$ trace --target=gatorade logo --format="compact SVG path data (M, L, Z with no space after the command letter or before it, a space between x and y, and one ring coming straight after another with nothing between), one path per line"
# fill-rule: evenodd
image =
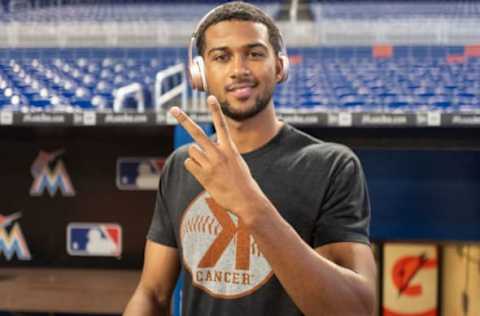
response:
M405 295L414 297L421 295L423 289L421 284L418 284L412 281L419 272L423 269L433 268L437 266L436 260L432 259L427 259L426 254L422 254L419 256L409 256L402 258L396 262L393 269L393 273L392 277L395 285L398 290L398 296Z
M385 246L385 260L384 298L383 315L388 316L437 316L437 272L438 266L435 247L426 245L396 245L394 244Z
M259 250L253 238L238 217L220 206L206 192L202 192L185 211L181 223L181 240L183 252L183 259L186 267L192 276L193 284L215 297L227 299L236 298L251 294L267 282L273 273L269 264Z

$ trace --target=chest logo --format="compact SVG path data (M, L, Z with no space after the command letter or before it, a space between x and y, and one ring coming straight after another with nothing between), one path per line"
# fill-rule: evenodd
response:
M235 215L217 204L207 193L203 191L185 211L181 224L181 240L183 252L183 258L186 268L191 274L194 285L204 290L213 296L220 298L238 298L252 293L264 284L272 275L271 267L260 251L254 240L241 220Z

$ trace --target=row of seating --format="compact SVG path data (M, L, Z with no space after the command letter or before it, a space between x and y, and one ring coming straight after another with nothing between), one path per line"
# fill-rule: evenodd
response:
M89 3L81 4L54 5L28 10L20 10L16 12L0 12L0 23L20 22L49 23L65 21L81 22L85 21L106 22L129 22L133 21L138 23L154 21L193 21L197 20L210 10L213 4L217 4L225 1L213 1L214 3L164 2L143 2L101 3L93 4ZM368 19L372 20L406 18L480 18L480 4L476 1L423 1L361 1L321 1L310 4L316 20L321 21L325 19ZM281 6L280 1L253 1L271 16L275 16ZM194 4L195 9L191 10Z
M26 10L20 10L17 12L8 12L0 13L0 23L9 23L13 22L26 23L38 23L75 22L87 22L91 21L96 23L111 22L135 22L139 23L161 21L197 21L212 8L212 4L204 3L195 3L195 4L185 2L175 3L164 3L160 2L154 3L132 3L120 4L114 3L84 4L52 6ZM267 3L261 2L257 5L273 16L277 11L279 7L279 3ZM194 5L195 10L192 10L192 5Z
M435 109L447 111L480 110L480 58L468 58L462 63L450 63L446 57L397 58L381 59L353 54L349 61L342 52L341 58L328 57L333 47L314 50L291 49L292 62L289 80L275 89L274 97L276 106L283 109L330 109L408 111ZM14 58L15 54L0 51L0 108L18 110L36 110L69 111L90 109L111 111L116 90L131 83L140 83L144 90L147 109L152 109L155 77L158 72L168 67L185 61L186 49L178 50L172 55L172 50L158 51L125 50L123 59L118 51L114 57L109 57L101 49L65 52L52 55L37 49L36 54L23 50L23 54ZM164 82L164 91L180 83L180 78L174 77Z
M170 59L166 58L161 61L157 59L137 59L129 58L121 60L111 58L97 59L81 58L77 60L67 60L59 58L48 60L33 59L29 60L0 60L0 91L3 91L3 97L0 93L0 105L9 105L14 108L28 105L33 110L56 109L56 110L93 108L104 109L112 106L115 91L121 87L133 82L139 82L144 88L146 93L152 92L156 73L176 63L176 59Z
M366 47L351 48L290 49L291 56L301 61L293 64L289 83L278 87L275 93L276 104L281 108L290 107L313 109L342 109L368 111L417 111L421 110L470 111L480 109L480 58L467 57L458 62L451 62L448 57L455 54L462 57L468 49L461 47L417 47L396 47L391 49L391 54L380 58L374 58L374 49Z
M382 20L405 18L476 18L480 17L480 2L471 0L463 1L424 1L360 1L323 1L315 3L312 6L316 20L329 19L345 19L349 20L353 19Z

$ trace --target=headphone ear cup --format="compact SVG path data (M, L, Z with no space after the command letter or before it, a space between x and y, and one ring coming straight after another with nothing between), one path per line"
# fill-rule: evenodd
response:
M279 57L282 63L283 73L282 77L280 78L279 83L285 82L288 78L289 66L289 60L288 56L280 52Z
M193 60L191 65L190 68L190 73L192 88L200 91L204 91L208 88L207 87L205 72L205 68L203 58L200 56L196 56Z

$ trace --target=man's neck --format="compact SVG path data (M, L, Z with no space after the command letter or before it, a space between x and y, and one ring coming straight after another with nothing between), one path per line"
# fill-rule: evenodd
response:
M279 131L283 125L277 118L272 104L255 116L245 121L239 122L227 118L227 120L231 137L237 148L240 153L247 153L255 150L261 147L270 141Z

